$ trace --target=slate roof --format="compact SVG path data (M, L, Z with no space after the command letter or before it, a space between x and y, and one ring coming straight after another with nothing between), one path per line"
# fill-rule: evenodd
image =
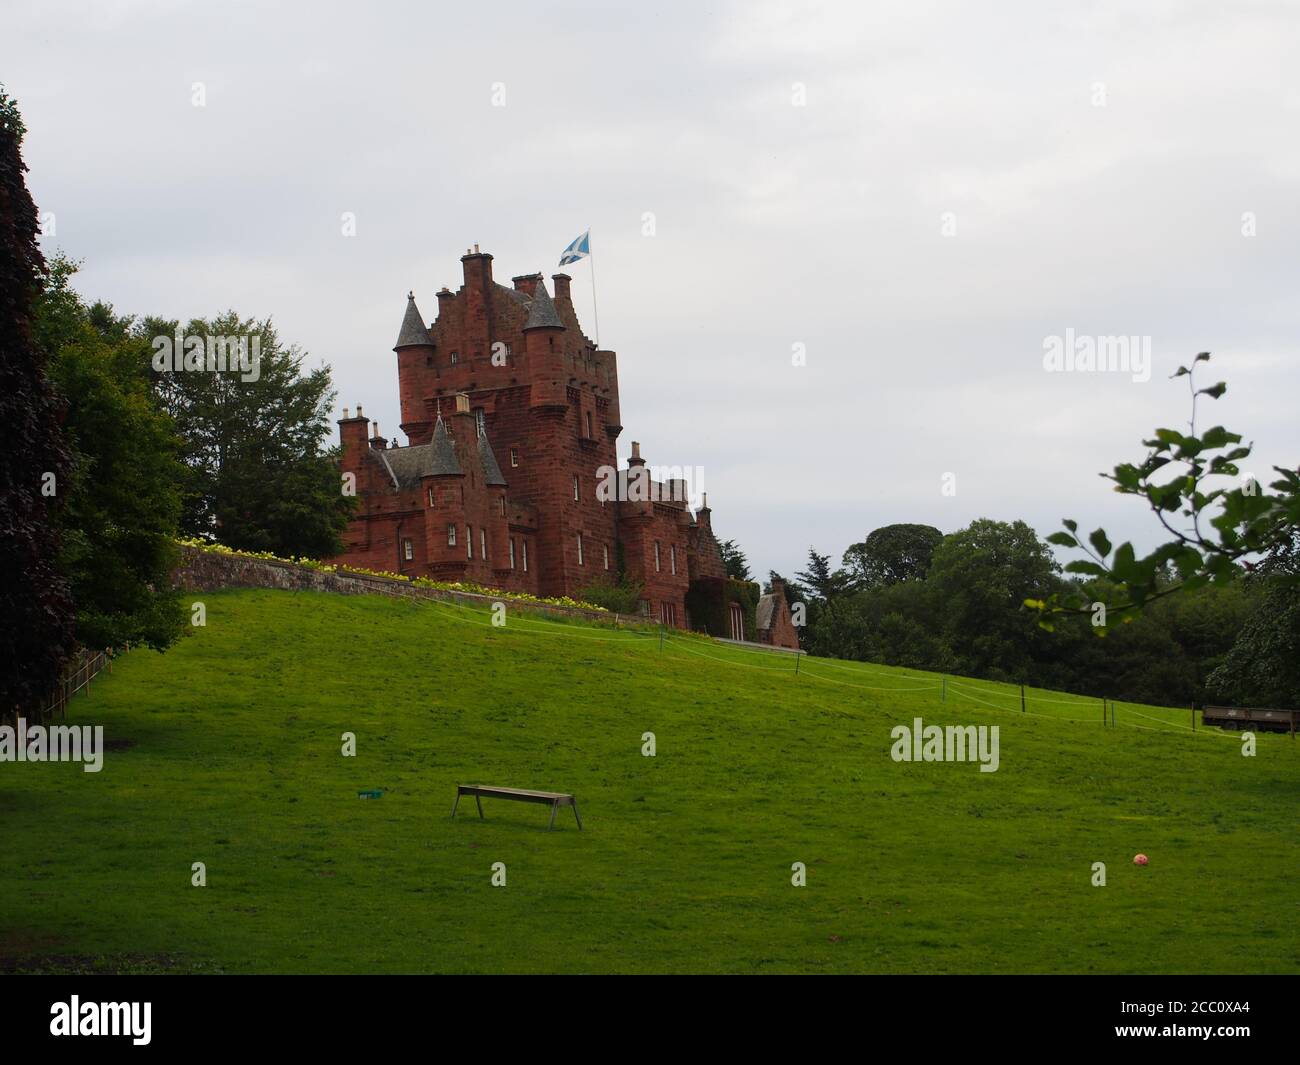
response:
M478 448L483 471L485 484L505 486L506 482L485 434L481 430L478 435Z
M545 286L544 282L539 280L537 284L532 299L528 319L524 327L525 330L537 328L564 328L563 324L559 317L554 304Z
M436 422L431 445L425 445L431 449L428 474L463 474L444 421L439 414Z
M394 350L412 346L433 346L433 340L425 325L411 293L408 297L408 302L397 341Z

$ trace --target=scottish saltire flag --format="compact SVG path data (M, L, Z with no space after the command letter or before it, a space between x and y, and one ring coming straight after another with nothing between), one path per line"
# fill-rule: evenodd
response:
M589 229L573 241L564 251L559 261L559 265L563 266L577 262L590 255L589 238Z

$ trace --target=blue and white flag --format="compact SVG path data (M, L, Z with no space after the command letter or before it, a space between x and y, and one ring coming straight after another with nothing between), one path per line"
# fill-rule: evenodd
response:
M589 229L573 241L564 251L559 261L560 267L577 262L590 255L589 238Z

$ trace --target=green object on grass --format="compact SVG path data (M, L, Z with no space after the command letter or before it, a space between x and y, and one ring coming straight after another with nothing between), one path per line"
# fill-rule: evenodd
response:
M380 789L372 789L370 790L359 790L357 794L359 798L372 799L382 798L383 793Z

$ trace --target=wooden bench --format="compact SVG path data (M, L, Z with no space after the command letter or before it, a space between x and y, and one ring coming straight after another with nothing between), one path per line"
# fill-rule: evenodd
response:
M561 806L569 806L573 808L579 830L583 829L575 797L570 794L511 788L474 785L457 785L457 793L451 816L454 820L459 800L462 796L471 795L475 797L480 818L484 818L481 797L499 798L534 803L547 804L551 805L551 815L548 830L553 829L556 813Z

